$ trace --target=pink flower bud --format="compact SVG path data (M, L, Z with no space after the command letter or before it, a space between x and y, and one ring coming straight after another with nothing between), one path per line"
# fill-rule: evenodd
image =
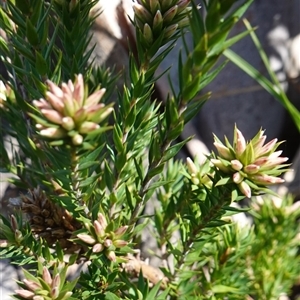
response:
M237 184L241 183L243 181L244 177L238 172L237 172L233 174L233 181Z
M64 82L61 84L61 89L63 93L63 98L67 97L65 96L67 95L71 97L72 95L72 90L70 88L69 84Z
M253 174L257 173L260 169L260 166L259 166L255 164L250 164L246 166L243 169L244 172L248 174Z
M164 13L163 18L164 22L167 23L171 22L176 15L177 13L178 7L179 6L176 5L172 6L169 10Z
M62 127L63 127L68 131L73 130L75 128L75 124L72 118L68 116L67 117L63 117L62 120L62 125L61 123Z
M120 237L121 236L127 231L128 227L127 225L123 226L122 226L115 230L114 232L116 237Z
M243 181L239 183L238 186L240 190L247 198L251 198L251 189L249 185L244 181Z
M231 160L231 167L236 171L238 171L242 169L243 168L243 164L238 160Z
M59 274L56 274L52 281L51 287L54 289L56 288L59 289L61 281L60 276Z
M75 113L79 108L79 106L77 102L73 100L72 92L70 90L67 84L66 83L62 83L62 88L64 92L64 98L63 96L64 106L64 114L67 116L73 117L73 116Z
M92 249L93 252L96 253L102 252L104 250L104 246L102 244L98 243L94 245Z
M154 30L158 28L162 27L163 23L163 18L160 10L158 10L155 15L153 19L153 28Z
M55 95L60 98L62 98L63 97L63 93L61 89L54 83L50 80L47 80L46 82L48 86L50 91Z
M67 84L68 88L71 93L72 95L74 91L74 86L73 82L69 79Z
M104 103L99 103L97 104L98 103L88 106L84 106L84 109L86 109L87 115L88 120L90 120L95 116L93 115L97 115L100 114L104 112L103 107L104 109L105 105Z
M254 142L253 144L253 148L255 155L259 150L260 152L260 150L265 142L266 138L266 135L263 135L264 131L261 131L261 135L255 144Z
M259 166L261 166L268 162L269 159L266 155L265 157L261 157L254 161L253 164Z
M148 12L146 8L145 8L141 5L137 3L133 3L133 9L135 14L142 22L147 23L151 23L152 19L152 17L150 13Z
M47 119L55 124L61 124L62 122L62 120L63 116L58 112L52 109L41 109L41 112Z
M84 106L83 105L84 97L84 83L82 74L78 74L75 80L73 95L73 98L76 100L80 107Z
M19 296L25 299L32 299L35 294L31 291L25 290L15 290L15 293Z
M178 27L178 24L174 24L172 25L171 25L166 28L164 38L167 39L171 37L176 31Z
M53 288L52 288L50 292L51 298L52 299L56 299L59 295L59 288L57 287Z
M177 2L178 9L178 13L182 12L189 4L191 1L189 0L181 0Z
M108 259L114 262L116 261L116 256L114 251L108 251L108 253L106 255Z
M113 244L112 240L108 239L106 239L103 243L103 245L107 248L108 248Z
M96 243L96 240L94 238L87 234L79 234L76 236L84 242L88 244L91 244L92 245Z
M188 156L186 160L188 170L191 176L192 175L196 175L198 172L198 170L196 166L192 160L191 160Z
M93 122L86 121L82 123L79 129L79 133L84 134L88 133L100 128L101 127L97 124Z
M105 235L105 230L102 226L98 220L95 220L94 223L94 228L96 233L98 237L101 237Z
M49 270L48 271L47 267L44 266L43 269L43 274L42 276L44 281L50 286L52 284L52 280Z
M284 179L278 177L272 176L265 174L261 174L263 175L255 175L251 176L251 180L256 183L262 185L272 185L282 183L284 182Z
M30 280L24 279L23 281L28 289L32 291L34 291L38 289L41 289L41 286L37 283Z
M98 214L98 219L97 219L98 221L105 230L107 226L107 222L105 216L101 213Z
M78 134L76 134L76 135L72 137L72 143L77 146L82 144L83 140L83 139L82 135Z
M40 100L33 100L32 103L36 108L41 109L50 109L52 108L50 104L44 99L41 98Z
M88 107L91 106L95 105L96 104L100 101L104 94L105 94L106 90L107 89L103 88L99 90L90 95L86 100L84 104L84 106Z
M282 154L283 151L281 150L277 151L276 151L272 153L269 155L269 159L272 160L278 157Z
M242 155L246 148L246 141L241 131L236 128L235 133L236 135L235 140L236 142L234 146L235 151L237 156L240 157Z
M46 95L46 98L53 108L59 112L62 113L64 108L64 103L61 98L52 93L48 91L47 91L45 95ZM42 100L41 98L40 102Z
M276 146L277 140L276 138L272 140L265 145L255 153L257 157L264 155L266 155L271 151L272 151L275 146Z
M54 138L62 138L66 136L66 133L63 129L59 128L47 128L40 131L40 135L45 136L43 137Z
M115 240L113 243L116 248L120 248L125 246L128 245L128 242L123 240Z
M228 160L232 160L234 158L229 149L222 144L218 142L214 142L214 146L215 146L218 152L221 157Z
M271 169L276 166L278 166L283 163L287 161L288 159L288 157L278 157L274 159L269 158L269 159L262 167L262 168L267 169Z
M13 215L11 215L10 218L10 223L12 228L15 233L16 229L17 231L19 227L18 224L16 217Z

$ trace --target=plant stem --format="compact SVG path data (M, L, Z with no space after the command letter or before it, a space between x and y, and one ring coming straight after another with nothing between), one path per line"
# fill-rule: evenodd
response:
M170 279L170 282L174 281L178 277L179 273L183 268L184 267L185 259L192 249L195 240L199 238L199 235L203 229L207 228L207 226L211 221L216 220L220 218L220 213L222 210L222 208L230 203L231 202L226 199L230 199L227 192L225 192L220 198L219 202L213 206L211 208L209 212L194 229L189 235L189 237L184 246L183 250L183 254L177 264L176 270L177 270Z

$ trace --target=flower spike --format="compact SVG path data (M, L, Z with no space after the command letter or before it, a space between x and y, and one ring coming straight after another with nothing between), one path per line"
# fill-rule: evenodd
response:
M61 87L60 87L48 79L46 82L48 89L45 94L45 99L33 100L32 103L44 118L46 122L34 114L29 115L38 122L36 127L41 136L54 140L68 139L74 146L78 146L82 144L84 140L84 136L94 132L100 128L99 124L111 114L113 110L112 105L106 105L100 102L104 95L106 90L103 88L86 97L85 95L84 80L82 74L78 74L73 83L70 79L67 83L62 83Z
M266 138L262 129L258 132L254 138L248 142L245 139L241 131L235 126L233 145L231 145L226 138L226 146L214 135L215 140L214 144L218 152L218 156L211 159L211 161L215 167L215 168L224 173L224 177L229 177L233 183L236 183L241 193L247 197L250 197L252 193L250 188L258 190L262 187L281 183L285 181L277 176L284 172L282 168L288 166L283 164L289 159L286 157L280 157L283 151L276 151L279 144L276 138L264 145Z

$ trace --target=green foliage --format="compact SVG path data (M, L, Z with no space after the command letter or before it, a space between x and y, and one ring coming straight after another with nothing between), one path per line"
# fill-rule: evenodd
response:
M126 80L107 67L95 68L91 57L95 47L91 43L91 27L95 19L102 16L95 8L96 1L82 0L63 0L45 1L34 0L30 1L7 1L0 10L0 25L8 37L0 40L0 54L10 76L1 87L0 108L5 128L0 145L1 156L0 163L1 171L13 174L11 182L25 190L15 201L16 214L6 219L1 216L0 231L1 256L13 259L17 265L32 264L32 270L24 272L25 277L14 297L18 299L149 299L244 299L251 296L260 299L273 299L283 292L288 292L299 272L299 265L291 263L297 259L296 220L299 216L298 208L290 212L291 202L283 202L279 209L268 200L256 205L253 211L253 226L241 227L232 216L249 210L234 207L230 204L253 194L268 193L267 184L282 182L277 176L284 172L286 158L277 157L281 154L275 151L279 143L264 144L266 137L261 130L248 144L238 129L234 128L234 140L232 146L226 138L225 145L215 136L217 155L213 153L201 164L188 158L186 163L177 159L177 155L191 137L179 142L184 125L196 115L211 93L199 97L199 92L216 77L226 64L215 65L223 53L228 54L228 48L251 32L252 28L234 37L228 38L231 29L240 19L252 1L247 1L233 6L234 1L204 1L200 11L196 4L187 0L141 0L134 4L135 15L132 24L136 32L136 51L130 51L128 76ZM180 35L184 41L184 48L178 58L178 92L170 82L170 92L166 99L154 99L155 84L162 74L157 74L159 65L171 51ZM149 265L140 258L141 240L145 233L156 242L154 256L161 262L160 267ZM79 269L82 264L86 270L75 272L75 280L71 280L67 274L71 267ZM192 33L193 45L189 48L184 37L187 30ZM116 91L116 82L123 80L123 90ZM264 278L271 278L272 283L266 283ZM12 159L6 146L12 149Z
M254 226L255 240L251 245L251 251L252 261L251 266L256 283L253 287L253 294L260 299L275 299L283 290L287 291L291 287L293 279L299 275L299 257L292 263L288 263L289 260L294 258L297 254L299 245L299 239L292 234L292 232L299 232L299 225L296 220L299 216L300 210L297 204L292 205L294 200L289 196L282 199L266 197L257 199L253 204L253 209L251 212L254 218Z

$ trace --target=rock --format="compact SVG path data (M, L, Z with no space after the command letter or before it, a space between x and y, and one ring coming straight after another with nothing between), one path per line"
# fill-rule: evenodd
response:
M300 201L300 148L299 148L293 161L292 162L291 169L284 175L285 182L281 187L280 185L279 191L278 191L280 195L283 195L287 193L291 193L295 198L295 199Z
M249 140L261 127L265 129L269 139L279 137L285 121L286 111L280 103L264 90L253 80L246 74L230 62L213 83L204 91L209 90L213 91L212 98L205 104L198 117L195 119L194 124L203 140L206 145L211 149L212 141L211 131L218 136L227 135L231 140L233 130L234 122ZM288 58L289 24L291 16L289 14L291 7L280 1L276 0L271 3L264 1L255 1L247 12L246 17L250 22L252 26L258 26L256 33L263 47L269 55L277 59L275 64L271 66L276 73L280 81L285 83L284 88L287 88L286 75L284 71L284 67ZM250 37L247 37L234 46L233 50L240 55L264 75L267 76L267 74L258 52ZM233 29L233 34L236 34L245 29L241 24ZM294 4L296 7L296 0Z
M300 108L299 94L300 92L300 34L297 35L297 36L290 40L289 47L289 54L290 60L286 70L288 76L289 82L294 89L296 94L294 98L298 100L295 104L299 110Z
M297 36L292 39L291 40L289 46L290 61L289 68L287 68L287 73L290 78L295 78L299 77L300 73L300 34L297 35Z
M90 45L92 48L95 44L95 51L91 54L91 59L96 66L102 66L104 65L108 67L115 68L115 71L125 71L128 67L128 41L133 38L133 29L130 25L130 22L127 16L128 14L132 16L132 9L129 0L120 1L120 0L103 1L105 2L100 1L98 5L93 10L96 14L100 9L101 13L100 15L95 21L92 27L91 33L92 37Z
M0 259L0 299L3 300L8 300L12 299L11 296L18 287L16 283L16 280L18 280L18 272L16 268L10 264L9 260L4 259Z

